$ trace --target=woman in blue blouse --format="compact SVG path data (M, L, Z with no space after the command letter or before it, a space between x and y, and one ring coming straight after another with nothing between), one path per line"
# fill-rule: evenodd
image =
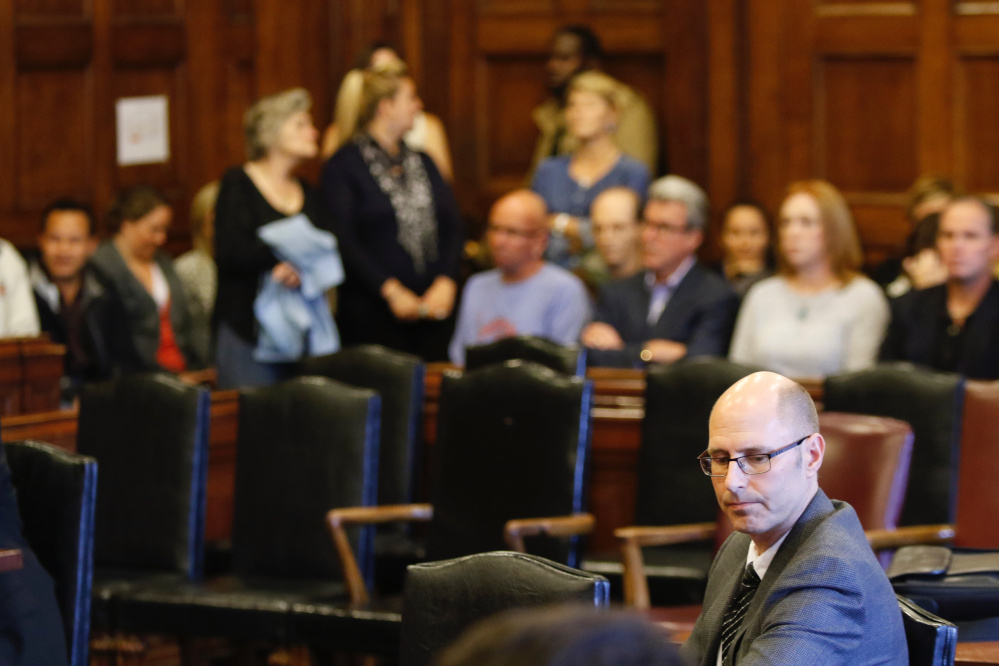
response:
M531 186L547 203L552 237L546 255L548 259L564 267L573 268L578 265L580 255L594 245L589 215L590 206L597 195L609 188L619 186L629 187L643 196L651 178L645 165L623 154L614 141L613 134L618 118L620 86L613 78L599 72L588 71L575 76L570 85L566 109L566 126L577 146L572 153L544 160L538 167Z

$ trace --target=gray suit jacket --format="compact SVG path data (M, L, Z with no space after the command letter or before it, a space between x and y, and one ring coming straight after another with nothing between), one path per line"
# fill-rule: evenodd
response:
M854 509L844 502L830 501L820 489L782 544L760 584L735 639L735 649L724 664L806 664L810 666L829 664L889 664L903 666L909 664L901 613L891 585L868 544ZM703 611L682 651L692 663L712 666L717 658L722 618L742 575L750 542L748 535L734 532L723 544L710 569Z
M738 306L738 297L725 280L700 264L695 264L680 282L659 318L652 326L647 323L650 299L650 293L645 281L645 272L641 271L634 276L608 283L602 288L593 320L613 325L626 344L623 350L588 350L588 364L594 366L631 367L641 365L640 354L645 342L652 339L667 339L687 345L687 357L703 356L726 356Z

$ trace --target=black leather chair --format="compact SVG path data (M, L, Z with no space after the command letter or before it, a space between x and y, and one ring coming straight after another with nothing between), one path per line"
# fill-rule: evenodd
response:
M523 335L500 339L491 343L466 347L466 358L465 369L472 370L510 360L528 360L565 374L585 376L586 368L586 348L575 345L563 346L546 338L528 335Z
M95 632L118 630L120 614L114 612L119 596L133 586L157 581L166 584L200 579L203 565L210 398L207 390L187 385L169 374L129 375L108 382L88 385L81 392L76 451L96 458L100 467L95 519L93 604L91 618Z
M413 502L419 473L422 469L421 427L425 381L425 366L420 358L376 345L362 345L344 349L337 353L308 359L302 363L301 374L322 376L354 386L377 391L381 398L381 432L378 467L378 505L408 504ZM425 545L412 538L408 524L390 523L377 526L374 546L378 589L400 592L406 565L425 558Z
M460 636L467 627L484 618L506 610L567 603L607 606L609 597L609 583L604 577L573 569L539 557L521 553L500 551L483 553L442 561L409 566L405 583L400 660L402 666L423 666L431 663L437 652Z
M909 423L913 428L914 442L907 492L899 525L919 525L951 523L955 516L964 380L956 375L924 371L905 364L884 364L868 370L826 378L824 392L825 410L892 417Z
M717 504L711 484L707 483L695 460L707 447L709 414L716 400L734 383L759 369L732 363L724 359L702 357L671 365L650 365L646 374L645 414L642 425L642 442L636 466L637 488L635 526L711 523L717 518ZM645 549L645 564L653 605L687 604L701 602L714 550L714 541L711 536L698 543ZM622 568L620 557L615 553L588 558L582 565L583 569L607 576L616 589L621 582Z
M578 562L579 535L592 529L592 516L583 513L585 470L590 437L591 382L562 374L531 362L513 361L464 373L447 370L442 381L433 474L433 505L421 504L331 510L328 517L354 603L314 603L294 606L293 631L297 641L306 644L392 655L397 654L401 599L371 599L349 550L341 546L347 526L401 520L429 520L428 557L437 560L508 548L503 527L519 518L509 536L511 542L523 541L523 536L544 534L569 540L541 536L527 544L531 551L570 565Z
M380 399L373 391L355 388L322 377L302 377L269 387L241 391L240 398L232 545L233 574L183 585L148 585L131 590L121 601L122 626L130 631L193 636L209 636L283 644L289 641L288 621L291 604L317 598L346 598L345 587L322 517L334 506L373 505L375 501L378 452ZM355 530L349 535L350 547L367 572L371 569L373 530Z
M952 666L955 662L955 656L958 632L955 625L923 609L904 597L897 596L902 615L909 655L910 666Z
M93 564L92 556L94 519L97 484L97 463L93 458L76 454L36 441L7 442L4 446L18 502L24 537L42 565L55 582L56 594L67 642L67 652L71 666L87 666L88 652Z

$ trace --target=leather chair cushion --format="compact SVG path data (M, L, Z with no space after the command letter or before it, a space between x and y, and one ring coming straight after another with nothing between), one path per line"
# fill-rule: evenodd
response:
M288 640L289 614L293 604L315 595L344 596L345 590L342 584L319 580L298 580L255 578L242 579L232 576L213 578L201 584L191 583L155 585L149 583L132 590L120 600L116 611L120 614L120 628L125 631L138 631L152 626L162 633L192 636L224 636L235 639L280 643Z
M402 597L393 597L362 604L348 602L334 597L324 597L316 593L307 600L292 604L291 634L288 639L294 644L304 644L315 647L323 647L345 652L360 652L396 658L398 654L400 641L402 612Z
M953 522L955 515L957 478L964 385L963 379L956 375L923 371L904 364L885 364L868 370L826 378L824 392L825 410L892 417L908 423L913 427L914 439L908 487L900 520L901 525L939 524Z
M958 630L953 624L927 611L900 595L898 599L903 619L903 624L907 640L910 666L949 666L954 664Z
M572 569L536 556L509 552L491 552L444 561L413 565L408 570L404 596L402 640L400 654L402 666L420 666L430 663L436 652L453 641L468 627L479 620L504 610L535 607L559 603L571 603L606 606L609 598L609 584L603 577Z
M428 546L429 558L440 559L506 548L502 530L509 519L567 515L584 510L583 480L589 444L589 408L592 398L592 386L589 381L556 373L533 362L512 361L463 373L446 372L442 382L435 460L433 501L434 511ZM552 543L528 546L530 550L558 561L576 563L576 549Z
M92 457L69 453L40 441L9 442L5 446L12 482L17 492L19 512L23 526L23 535L43 567L53 577L71 663L86 664L90 630L91 592L93 568L92 551L97 479L97 463Z
M586 363L586 350L576 345L564 346L542 337L523 335L499 339L491 343L466 347L466 370L472 370L510 360L528 360L565 374L581 376L585 375Z
M81 395L77 442L77 451L97 458L100 468L95 527L94 560L97 567L134 567L186 573L194 578L200 575L202 562L207 464L207 436L210 402L208 391L184 384L174 377L162 375L130 375L108 382L86 386Z

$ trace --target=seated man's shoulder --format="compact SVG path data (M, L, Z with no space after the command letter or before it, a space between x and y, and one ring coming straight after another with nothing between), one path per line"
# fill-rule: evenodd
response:
M580 278L570 271L550 262L546 262L539 275L550 286L557 289L565 291L578 291L585 294L585 286Z
M465 294L474 293L478 291L495 287L501 284L500 273L499 269L491 269L472 274L467 280L463 289Z
M600 290L601 298L607 298L631 293L647 291L645 283L645 271L640 271L634 275L628 277L610 280L603 285Z
M708 297L713 296L717 299L734 299L738 296L732 287L722 276L697 262L691 269L687 276L685 276L684 281L693 280L699 293L702 297Z
M839 580L843 583L859 585L863 579L874 578L880 587L890 589L886 576L869 545L858 517L853 507L842 501L832 500L834 510L822 518L799 548L797 561L789 572L797 570L805 580L814 579L815 572L821 570L834 580Z

